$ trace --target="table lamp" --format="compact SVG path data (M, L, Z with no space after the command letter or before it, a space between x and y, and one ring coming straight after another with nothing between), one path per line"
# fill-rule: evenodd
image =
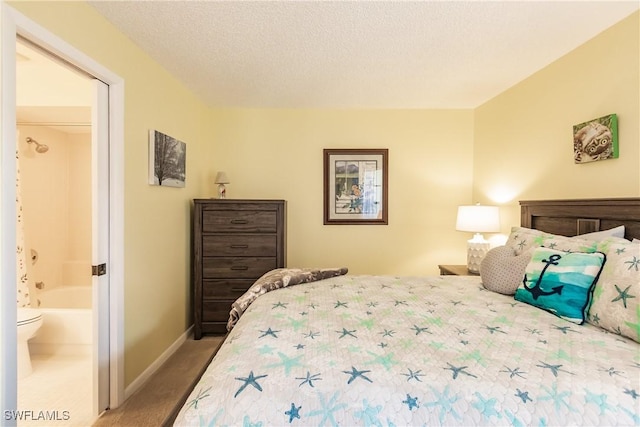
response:
M223 171L219 171L221 172L218 172L215 179L215 183L218 184L218 193L219 199L225 199L226 197L226 189L225 184L229 184L230 183L228 178L225 172Z
M480 264L490 248L490 243L483 238L482 232L500 232L500 226L499 208L496 206L485 206L478 204L477 205L459 206L457 215L456 230L475 233L472 239L467 241L467 267L470 273L479 273Z

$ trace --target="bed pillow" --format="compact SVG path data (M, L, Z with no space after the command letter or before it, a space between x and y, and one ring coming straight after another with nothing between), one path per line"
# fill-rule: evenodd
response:
M593 288L599 276L606 259L605 254L598 252L589 253L560 251L548 248L541 247L534 249L531 260L527 266L523 281L518 288L515 294L515 299L543 309L573 323L580 324L584 323L589 309Z
M531 259L531 252L525 252L519 255L515 255L515 250L509 246L499 246L490 250L482 261L480 267L480 274L482 279L482 283L485 288L491 291L507 295L514 295L524 276L526 267Z
M607 330L640 342L640 244L628 242L612 244L607 254L607 261L604 267L600 278L594 289L593 302L589 311L588 322Z
M511 232L507 240L506 245L512 247L517 255L537 247L542 246L563 251L572 252L601 252L606 253L610 245L617 242L629 242L626 239L615 236L600 237L603 235L585 235L570 237L546 233L538 230L515 226L517 227L512 227Z
M625 232L625 226L619 226L610 229L594 232L583 234L578 237L594 240L605 239L603 238L611 237L624 238Z

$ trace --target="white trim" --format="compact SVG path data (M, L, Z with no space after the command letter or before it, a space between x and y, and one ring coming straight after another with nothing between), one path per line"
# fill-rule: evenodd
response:
M15 36L16 28L8 9L4 3L0 3L0 122L0 257L0 296L0 408L3 414L8 410L17 410L17 325L16 282L16 163L15 159L16 143L16 112L15 67L16 49ZM18 422L14 419L5 420L3 415L3 425L14 426Z
M137 391L143 387L163 364L176 352L185 341L193 336L193 324L187 330L144 371L133 381L129 385L125 390L125 399L127 399Z
M124 79L117 82L108 83L109 87L110 159L109 163L110 175L110 251L109 255L110 297L110 406L113 410L125 401L124 386L125 382L124 369L124 277L124 267L125 263L124 254L124 167L125 162L124 149L124 114L125 94Z
M109 185L109 100L108 96L109 86L98 79L92 79L93 99L91 110L92 115L91 138L91 173L92 189L91 193L92 205L92 265L99 265L103 263L109 267L109 217L110 211L109 204L110 200ZM105 275L92 275L93 327L93 414L98 415L104 410L110 407L110 359L109 339L110 335L109 294L110 275L108 267Z
M4 93L10 76L5 74L5 69L15 69L15 53L10 56L11 48L15 52L16 33L109 85L110 118L109 129L110 221L110 263L109 267L110 281L110 408L117 408L124 400L124 144L124 80L85 54L9 6L2 1L2 118L3 128L0 141L3 154L12 150L15 154L15 126L5 126L5 123L15 123L15 88L12 93ZM5 233L9 227L4 217L6 213L4 204L11 191L5 191L6 184L2 191L2 223L0 227L3 248L9 244L5 238L10 239L11 235ZM13 170L5 170L7 159L2 158L2 183L15 182L15 161ZM5 399L4 390L15 391L16 381L10 382L8 377L3 375L0 389L3 394L0 398L4 406ZM15 257L15 250L10 258L3 256L2 279L10 278L10 271L4 269ZM1 346L3 367L9 369L13 365L6 349ZM15 288L12 296L8 286L2 286L3 309L6 297L15 300ZM2 328L0 344L7 341L7 331L12 328ZM3 320L12 315L3 310ZM13 281L15 281L15 262L13 262ZM13 230L13 246L15 248L15 230ZM15 70L11 81L15 84ZM8 186L15 192L15 185Z

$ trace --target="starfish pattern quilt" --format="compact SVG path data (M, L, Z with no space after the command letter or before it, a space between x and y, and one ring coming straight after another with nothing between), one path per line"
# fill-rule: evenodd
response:
M640 344L589 324L577 325L507 296L485 290L478 277L456 276L407 277L346 275L275 290L258 297L246 310L187 399L175 421L176 426L396 426L502 425L517 426L585 425L640 425Z

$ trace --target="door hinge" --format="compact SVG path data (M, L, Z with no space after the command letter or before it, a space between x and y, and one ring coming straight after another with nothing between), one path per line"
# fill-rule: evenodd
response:
M106 274L106 263L102 263L104 264L94 265L92 265L92 276L101 276Z

